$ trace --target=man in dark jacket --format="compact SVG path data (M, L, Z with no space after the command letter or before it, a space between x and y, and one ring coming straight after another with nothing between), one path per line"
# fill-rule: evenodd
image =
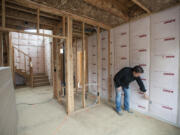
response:
M135 66L134 68L128 67L126 67L122 69L116 74L114 78L114 82L116 94L116 100L115 98L116 106L116 110L119 115L122 115L121 106L121 95L122 89L124 92L124 110L130 113L132 113L132 110L131 112L129 108L130 92L129 85L132 81L136 80L140 88L141 92L145 93L144 94L144 96L146 99L148 98L146 94L145 95L146 90L144 85L140 77L143 72L144 72L142 67L140 66Z

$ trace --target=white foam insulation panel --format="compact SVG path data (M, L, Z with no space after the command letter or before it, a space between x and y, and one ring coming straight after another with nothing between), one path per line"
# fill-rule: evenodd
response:
M180 25L180 8L178 5L177 7L171 8L158 13L156 13L141 19L135 20L112 29L111 32L111 69L112 79L117 72L123 67L139 65L143 67L144 73L141 77L144 83L147 90L147 94L150 96L151 104L146 100L142 98L144 97L140 92L139 87L135 81L130 85L131 91L131 108L140 112L146 114L175 125L180 125L180 107L179 72L179 64L180 60L179 55ZM88 59L89 91L97 95L97 34L88 37ZM101 32L101 59L102 67L101 73L102 77L101 84L101 98L108 98L108 88L107 84L108 72L108 45L107 32ZM112 86L112 100L116 99L115 98L114 88ZM122 95L123 98L123 92Z

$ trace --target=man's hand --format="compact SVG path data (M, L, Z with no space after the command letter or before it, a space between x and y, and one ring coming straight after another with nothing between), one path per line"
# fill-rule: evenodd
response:
M145 93L144 94L144 98L147 100L149 100L149 96Z
M117 91L121 91L122 87L121 86L117 88Z

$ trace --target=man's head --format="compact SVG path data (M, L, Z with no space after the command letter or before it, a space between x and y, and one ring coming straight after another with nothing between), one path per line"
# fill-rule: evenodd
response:
M137 65L138 66L133 67L133 76L136 77L140 77L143 72L144 74L144 71L142 67Z

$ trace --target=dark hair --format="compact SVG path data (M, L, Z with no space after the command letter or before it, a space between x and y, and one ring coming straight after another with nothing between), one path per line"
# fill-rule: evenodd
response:
M142 67L138 65L134 67L133 66L133 71L137 73L144 73L144 71Z

